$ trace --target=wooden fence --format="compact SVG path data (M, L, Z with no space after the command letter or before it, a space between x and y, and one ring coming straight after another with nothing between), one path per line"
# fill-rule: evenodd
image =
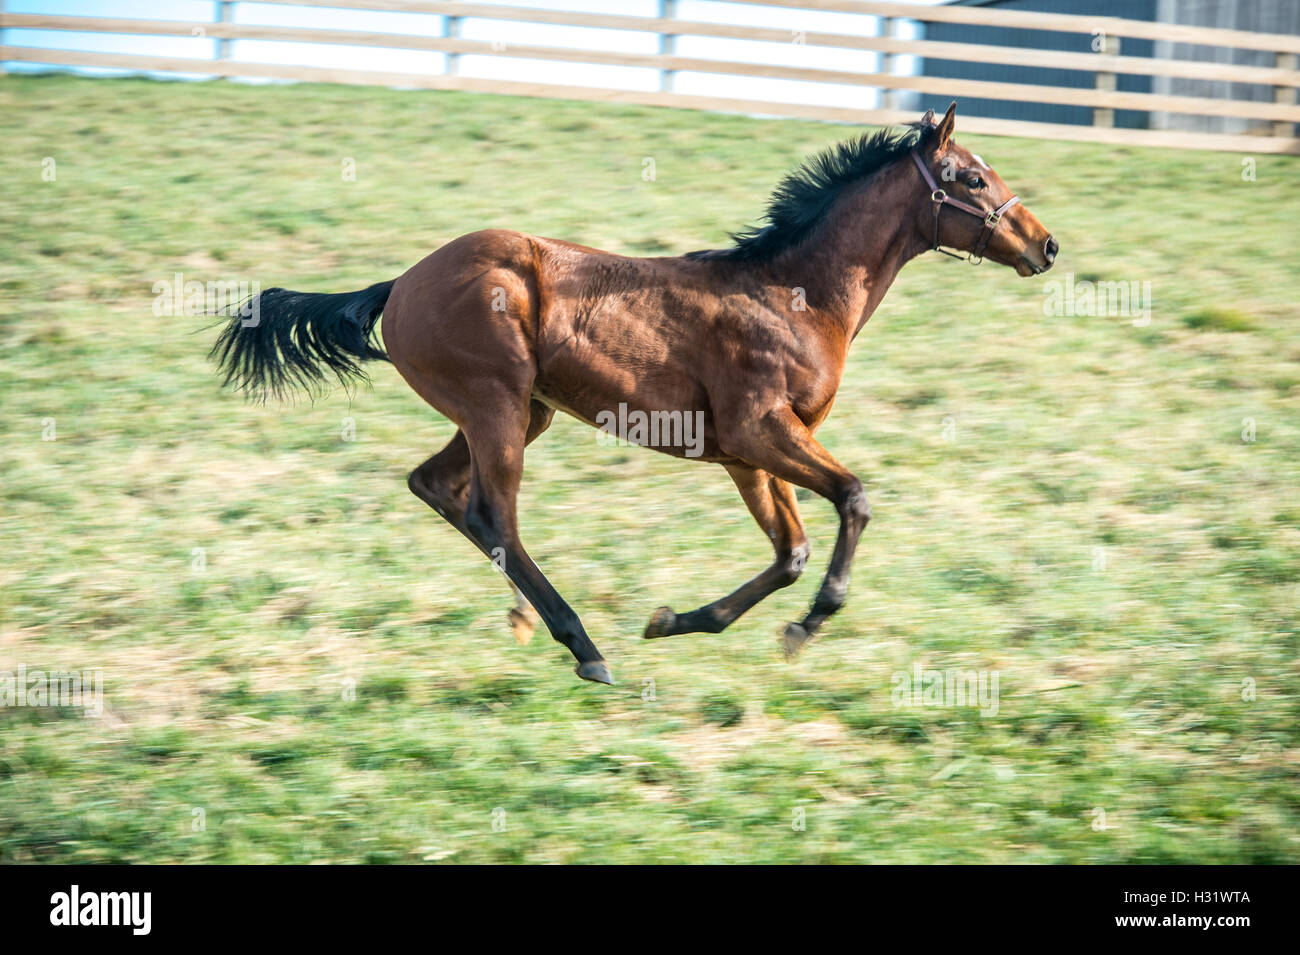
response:
M684 20L675 15L675 0L660 0L658 17L573 12L451 0L275 0L298 6L441 15L442 36L406 35L349 30L239 24L232 21L233 2L218 2L218 20L213 23L9 13L0 12L0 29L31 29L177 37L203 36L218 41L216 59L83 52L0 45L0 61L242 77L464 90L883 124L915 119L913 112L897 109L898 90L960 100L963 96L1091 107L1092 126L964 117L962 128L981 133L1129 144L1300 154L1297 137L1300 37L1116 18L1006 10L975 6L926 6L870 0L726 0L754 5L859 14L878 18L878 34L870 36ZM246 62L230 58L231 40L264 40L368 46L445 53L447 68L437 75ZM462 55L487 55L547 61L653 68L661 72L660 88L651 92L469 77L456 71ZM683 72L855 85L882 90L884 107L867 109L687 94L674 90L674 75ZM676 53L676 38L685 36L761 41L884 54L880 71L851 71L681 56ZM469 18L658 33L658 52L643 53L487 42L462 37L462 23ZM937 22L1071 33L1088 37L1093 54L903 38L895 27L897 21ZM899 74L889 68L893 58L905 55L972 62L1076 70L1094 77L1086 87L1047 86ZM1227 81L1273 87L1273 102L1117 91L1118 74ZM1116 128L1111 124L1116 109L1265 120L1261 135L1227 135L1173 130ZM1273 56L1274 66L1250 66L1202 60L1123 56L1117 53L1119 39L1131 38L1266 52Z

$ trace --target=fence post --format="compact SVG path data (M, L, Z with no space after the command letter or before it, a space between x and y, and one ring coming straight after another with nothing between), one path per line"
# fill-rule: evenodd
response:
M1274 91L1274 103L1294 105L1297 100L1296 88L1292 86L1275 86ZM1276 53L1275 58L1275 66L1281 70L1295 71L1297 67L1297 55L1293 53ZM1275 137L1289 138L1294 135L1294 124L1286 121L1274 121L1272 132Z
M235 3L231 0L220 0L217 5L217 22L223 24L233 24ZM233 40L218 37L216 55L218 60L231 60Z
M444 17L444 38L451 39L460 39L462 32L462 17L448 15ZM459 68L459 53L449 52L445 54L445 71L447 75L457 75Z
M1117 74L1111 70L1099 69L1095 76L1095 88L1099 91L1115 91L1117 87ZM1118 56L1120 51L1120 38L1101 33L1101 47L1097 54L1108 59ZM1109 108L1093 108L1093 125L1099 127L1114 127L1114 110Z
M659 51L661 55L667 56L676 55L676 35L664 33L660 33ZM659 0L659 19L676 19L678 8L677 0ZM675 84L675 71L661 68L660 75L660 90L664 92L672 92Z
M879 18L878 37L882 39L896 38L898 29L898 19L890 17ZM899 90L890 88L885 88L882 94L882 106L887 109L899 109ZM898 56L892 52L885 52L882 56L880 72L886 76L893 75Z

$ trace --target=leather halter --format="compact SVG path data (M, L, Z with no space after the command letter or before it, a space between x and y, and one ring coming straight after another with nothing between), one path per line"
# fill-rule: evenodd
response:
M1013 195L996 209L990 212L950 196L938 186L929 169L915 149L910 154L931 192L934 225L932 250L960 259L962 255L940 247L939 240L939 217L942 206L951 205L983 220L983 228L974 249L964 257L974 265L981 264L984 250L1005 213L1020 201L1018 196Z

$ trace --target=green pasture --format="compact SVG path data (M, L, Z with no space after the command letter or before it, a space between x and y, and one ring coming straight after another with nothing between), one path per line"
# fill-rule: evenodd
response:
M1300 159L961 136L1014 187L1062 243L1055 272L1031 279L928 255L910 265L856 343L823 443L863 478L874 507L847 606L794 664L778 652L780 628L803 613L830 553L836 523L826 502L800 495L814 551L808 574L721 634L641 641L643 623L660 603L684 611L726 593L768 563L771 551L720 468L597 443L595 431L564 417L530 449L521 511L525 543L611 661L616 687L579 682L568 653L544 633L519 647L505 623L510 591L488 562L406 490L406 474L454 433L387 366L374 366L374 387L290 406L250 406L223 390L204 355L215 334L199 316L154 313L157 282L248 280L312 291L347 291L395 276L453 236L503 226L639 256L716 246L757 215L784 170L856 130L828 124L453 93L15 75L0 78L0 686L6 673L99 670L103 715L72 707L0 706L0 862L752 862L1299 863L1300 313ZM997 710L896 699L900 679L918 669L997 676ZM1045 314L1066 280L1149 289L1150 313Z

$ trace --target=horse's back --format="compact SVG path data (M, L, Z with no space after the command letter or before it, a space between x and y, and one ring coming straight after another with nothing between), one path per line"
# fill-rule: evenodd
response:
M384 342L396 367L420 394L455 420L459 397L445 392L456 386L490 387L496 384L527 393L591 422L599 411L625 404L633 408L700 409L706 402L703 373L718 355L716 322L723 301L707 287L708 264L684 259L628 257L564 241L504 230L486 230L461 236L430 254L397 280L383 317Z

